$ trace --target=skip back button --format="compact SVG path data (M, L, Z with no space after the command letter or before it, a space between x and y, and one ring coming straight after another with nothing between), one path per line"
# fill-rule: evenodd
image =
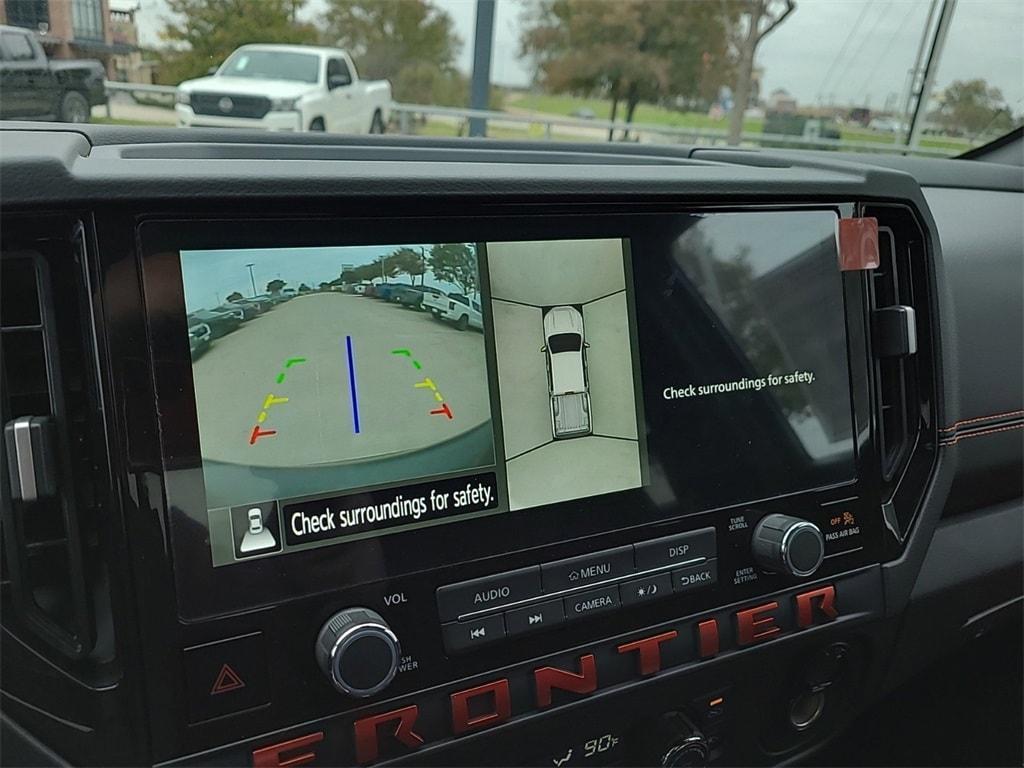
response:
M442 625L445 649L450 653L457 653L471 650L483 645L503 639L506 635L503 616L499 614L468 621L447 623Z

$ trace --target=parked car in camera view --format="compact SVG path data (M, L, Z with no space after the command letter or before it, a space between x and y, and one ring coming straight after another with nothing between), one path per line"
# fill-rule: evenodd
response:
M396 291L412 287L408 284L404 283L384 283L377 286L374 295L375 298L387 301L392 301Z
M434 296L443 297L443 292L439 289L429 286L404 286L392 292L392 301L412 309L421 310L425 308L423 305L425 297L430 296Z
M586 349L590 346L585 340L583 315L572 306L558 306L548 311L543 318L544 345L541 351L545 353L549 388L553 438L558 439L572 438L592 434L592 426L586 357Z
M210 347L212 332L210 328L206 323L198 322L190 321L188 332L189 336L190 354L192 361L201 356Z
M449 297L462 296L459 294L448 294L443 292L439 292L435 294L424 295L421 300L421 308L430 312L435 318L439 318L448 308Z
M445 309L440 315L440 319L453 323L458 330L463 331L470 327L482 331L483 327L481 306L478 300L459 294L449 294Z
M236 302L228 302L217 307L214 311L232 314L244 321L252 319L264 311L260 305L254 302L242 301Z
M210 341L218 339L234 331L242 324L243 320L237 314L202 309L188 315L189 327L201 323L205 324L210 330Z

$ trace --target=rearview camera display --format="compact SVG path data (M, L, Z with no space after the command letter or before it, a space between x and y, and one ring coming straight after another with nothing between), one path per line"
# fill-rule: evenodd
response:
M639 428L639 384L627 286L628 258L623 240L413 243L390 245L181 251L180 255L199 436L214 565L484 515L506 512L640 487L644 475ZM588 466L587 473L565 471L572 466Z

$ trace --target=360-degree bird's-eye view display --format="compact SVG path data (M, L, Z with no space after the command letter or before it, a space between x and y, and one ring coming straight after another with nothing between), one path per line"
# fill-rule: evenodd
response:
M721 766L1024 766L1024 3L1001 0L0 0L0 766L520 766L566 768Z
M641 442L638 430L638 375L633 363L636 353L632 339L631 297L627 296L626 276L629 264L620 239L534 243L498 242L487 246L497 366L501 385L502 427L511 507L519 508L641 486ZM561 269L554 275L544 266L557 260ZM581 468L579 473L564 472L569 465Z

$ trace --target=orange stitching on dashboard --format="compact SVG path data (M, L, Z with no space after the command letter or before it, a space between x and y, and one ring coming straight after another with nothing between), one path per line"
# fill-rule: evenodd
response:
M945 432L952 431L962 425L975 423L991 419L1004 417L1024 415L1024 409L1017 410L994 414L986 416L982 416L956 421L951 426L943 428L939 431Z
M940 445L946 445L944 446L954 445L963 439L1020 429L1024 429L1024 423L973 432L966 433L944 441L940 441Z

